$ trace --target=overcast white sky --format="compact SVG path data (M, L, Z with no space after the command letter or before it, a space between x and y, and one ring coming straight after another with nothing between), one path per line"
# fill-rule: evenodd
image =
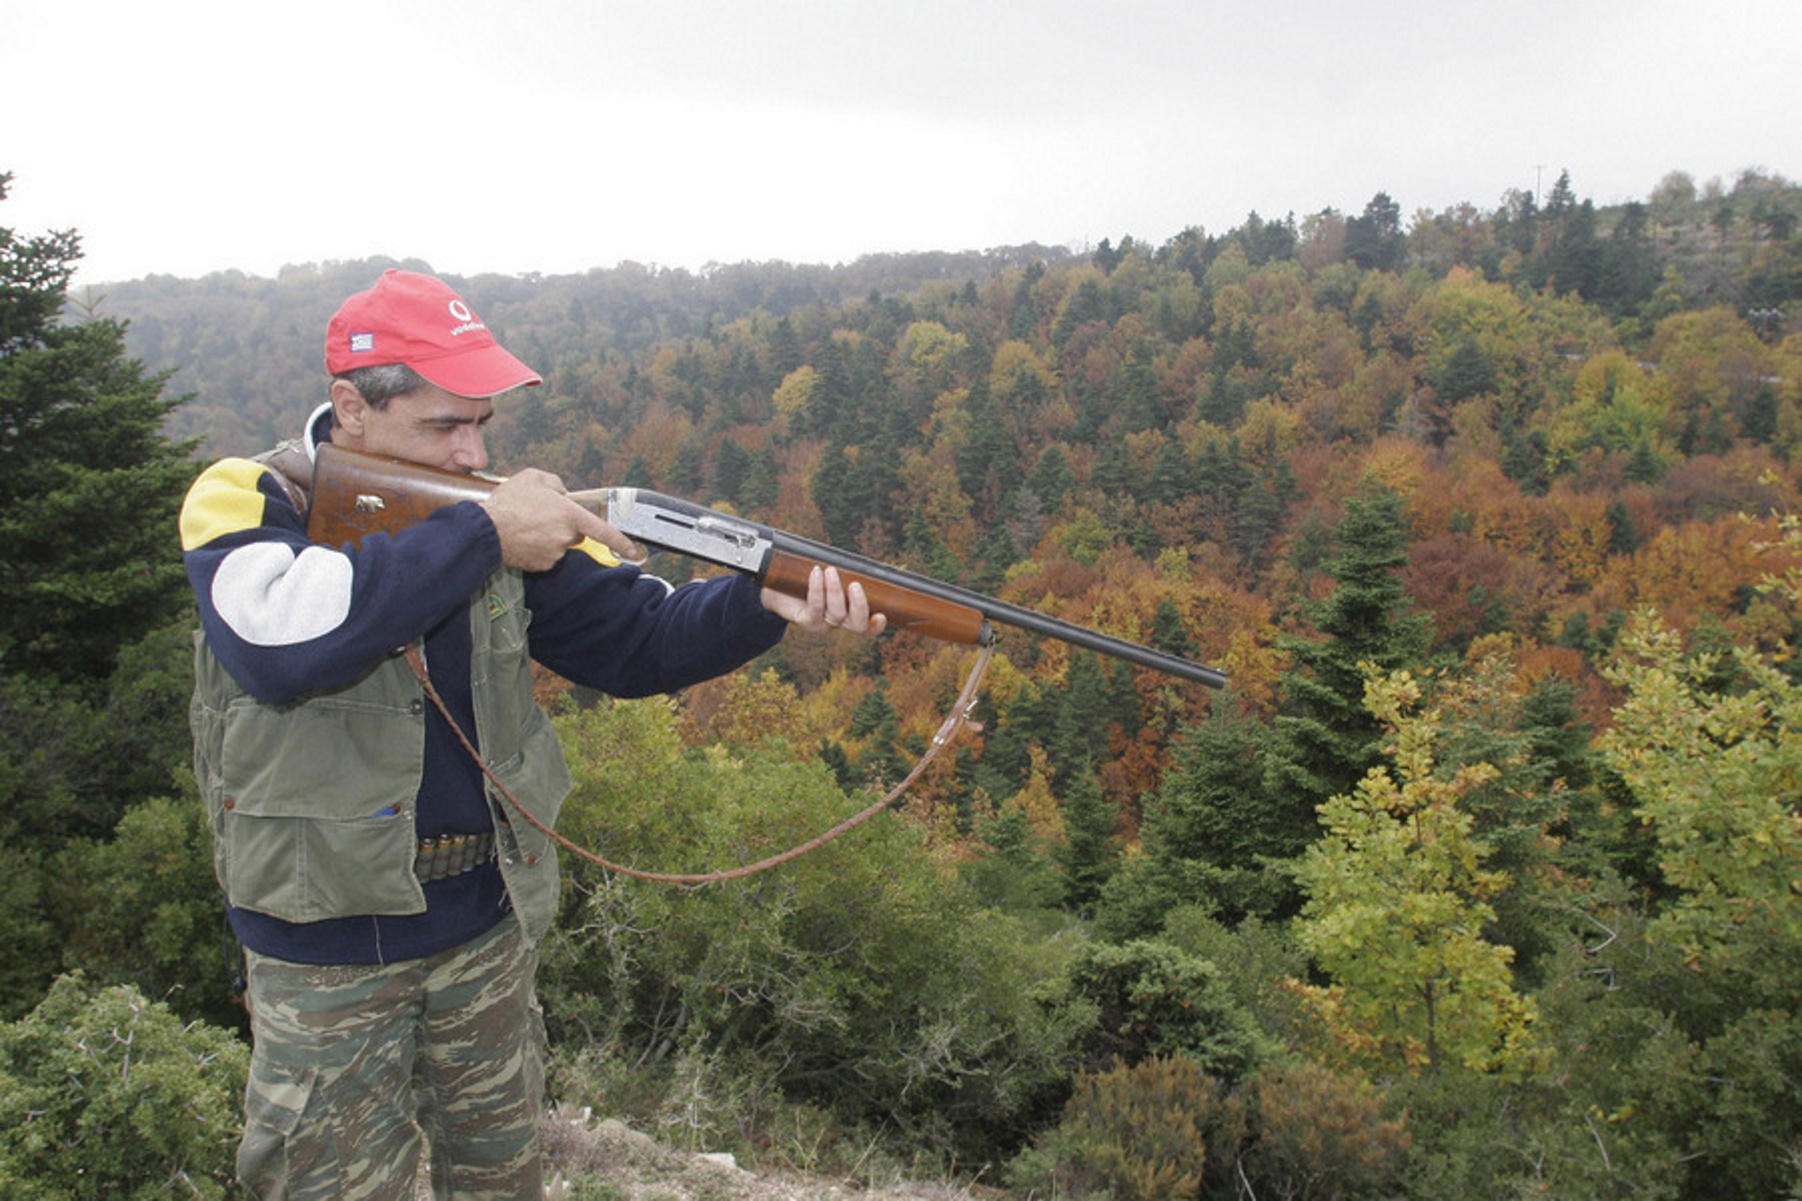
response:
M1489 210L1511 189L1546 189L1568 168L1577 194L1603 205L1646 196L1670 170L1728 184L1749 166L1802 180L1802 2L1791 0L583 0L11 0L0 7L0 170L15 174L0 226L24 234L75 227L86 251L77 284L233 269L267 276L290 264L386 255L421 258L443 273L566 273L631 261L683 268L756 259L831 264L872 252L980 249L1029 241L1083 245L1128 234L1156 245L1191 225L1223 233L1255 209L1268 218L1332 208L1355 215L1381 189L1408 214L1469 201Z

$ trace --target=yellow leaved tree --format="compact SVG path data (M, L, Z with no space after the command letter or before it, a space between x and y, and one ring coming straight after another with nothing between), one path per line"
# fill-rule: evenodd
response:
M1489 853L1462 801L1495 778L1500 769L1482 761L1442 771L1434 756L1443 716L1435 706L1416 711L1423 690L1410 672L1369 676L1365 703L1394 733L1389 763L1372 769L1350 795L1335 796L1319 808L1326 834L1301 855L1294 872L1308 899L1294 927L1298 942L1331 980L1327 985L1293 985L1311 1001L1348 1061L1372 1070L1511 1072L1528 1070L1532 1062L1534 1006L1513 987L1512 949L1484 937L1496 914L1491 902L1510 884L1507 874L1483 866Z
M1615 724L1599 745L1636 800L1635 813L1656 839L1659 869L1678 894L1656 918L1651 933L1676 940L1694 967L1729 981L1740 994L1777 992L1771 999L1789 1000L1795 965L1802 960L1802 820L1796 803L1802 767L1802 688L1782 661L1793 651L1771 657L1739 645L1724 654L1686 652L1681 635L1647 613L1630 620L1609 677L1628 694L1614 712ZM1802 601L1802 569L1793 565L1766 586L1792 605ZM1794 517L1783 520L1782 549L1802 551L1802 526Z

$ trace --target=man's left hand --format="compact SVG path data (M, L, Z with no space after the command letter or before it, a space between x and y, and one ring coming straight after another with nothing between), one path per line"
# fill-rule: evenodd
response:
M810 572L806 600L765 588L762 593L762 603L767 610L810 632L843 629L859 633L879 634L886 626L886 615L872 612L863 588L859 583L844 584L836 568L815 565Z

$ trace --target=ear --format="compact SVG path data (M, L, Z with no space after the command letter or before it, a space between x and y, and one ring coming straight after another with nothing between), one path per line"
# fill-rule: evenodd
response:
M335 420L334 439L352 449L359 449L367 431L367 422L370 411L370 406L356 387L347 381L341 379L332 381L330 391L330 400L333 407Z

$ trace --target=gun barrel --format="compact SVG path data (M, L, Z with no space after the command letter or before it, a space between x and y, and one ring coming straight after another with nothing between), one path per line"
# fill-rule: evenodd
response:
M767 531L777 549L840 567L979 612L988 621L1042 635L1215 688L1224 688L1229 678L1218 669L991 598L986 595L896 568L851 552L780 531Z

